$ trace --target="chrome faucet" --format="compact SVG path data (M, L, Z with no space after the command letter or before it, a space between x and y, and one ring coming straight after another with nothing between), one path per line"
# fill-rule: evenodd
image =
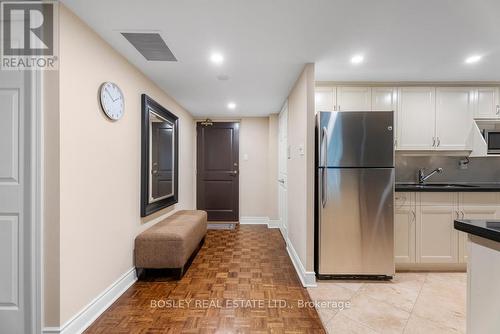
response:
M418 180L419 184L423 184L424 182L435 174L437 173L439 174L443 172L443 168L437 168L432 171L427 175L425 175L425 168L421 168L418 172Z

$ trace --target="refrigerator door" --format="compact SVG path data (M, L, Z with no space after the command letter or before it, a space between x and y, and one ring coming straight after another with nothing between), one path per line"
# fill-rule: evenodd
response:
M318 235L318 275L378 275L393 276L395 271L394 262L394 239L393 235L394 211L393 205L395 172L393 168L347 169L324 168L319 170L319 211L320 219Z
M318 113L318 123L317 127L318 133L318 167L394 167L394 133L393 129L394 115L392 111L374 112L376 111L361 112L322 112Z

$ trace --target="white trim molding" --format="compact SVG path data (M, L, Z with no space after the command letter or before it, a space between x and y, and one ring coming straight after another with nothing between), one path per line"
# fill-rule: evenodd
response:
M81 311L59 328L53 327L44 328L43 333L46 334L80 334L85 330L103 313L131 286L137 281L137 278L135 268L132 268L123 275L90 303L81 310Z
M278 219L276 220L269 219L268 224L268 228L280 228L281 226L281 220Z
M249 217L240 217L239 222L240 224L245 225L249 224L256 225L267 225L268 228L279 228L281 223L281 221L279 220L275 220L271 219L268 217L253 217L247 216Z
M239 223L243 225L247 224L260 225L269 225L269 218L267 217L240 217L239 222Z
M287 245L287 251L302 284L305 287L317 287L315 272L310 272L306 271L298 255L292 245L289 239L286 243Z

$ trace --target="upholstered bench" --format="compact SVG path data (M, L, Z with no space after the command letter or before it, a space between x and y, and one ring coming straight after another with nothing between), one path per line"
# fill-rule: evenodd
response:
M178 279L182 278L183 274L202 245L207 231L207 212L198 210L183 210L177 212L151 227L140 234L136 237L134 254L137 273L138 277L142 276L145 269L175 269L176 275Z

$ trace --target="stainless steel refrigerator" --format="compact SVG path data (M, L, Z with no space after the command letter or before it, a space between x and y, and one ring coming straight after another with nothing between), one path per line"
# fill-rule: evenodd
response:
M317 209L316 213L315 258L316 275L319 279L338 278L375 278L379 279L390 278L394 275L394 184L395 180L394 159L394 117L393 112L358 111L360 112L319 112L317 116L316 137L317 192L316 199Z

